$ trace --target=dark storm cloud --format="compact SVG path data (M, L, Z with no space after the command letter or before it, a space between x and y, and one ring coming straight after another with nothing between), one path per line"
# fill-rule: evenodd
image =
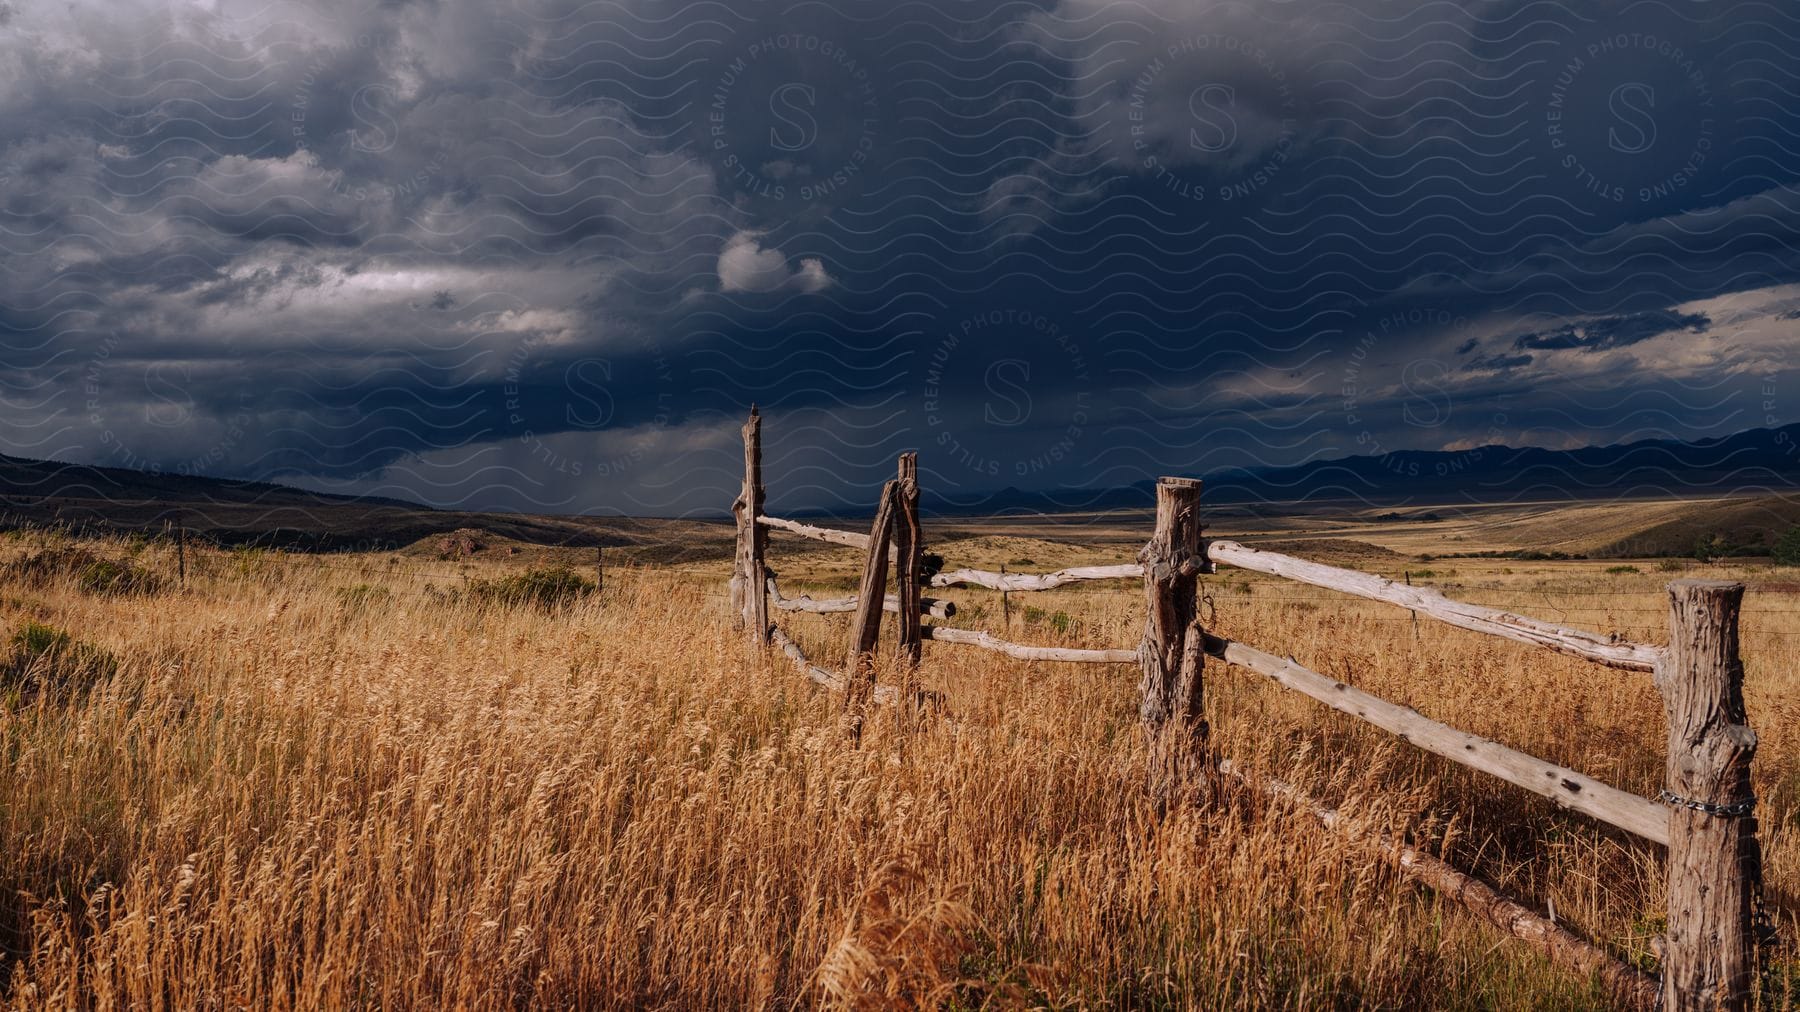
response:
M668 5L558 1L223 3L215 11L144 1L17 4L0 53L0 449L24 455L293 480L481 507L713 510L732 496L735 423L750 400L768 413L779 505L859 503L902 448L920 447L927 480L943 494L1100 485L1161 473L1418 447L1711 432L1751 424L1742 403L1787 402L1797 227L1790 15L1764 5L1634 8L1628 25L1602 7L1190 3Z
M1551 331L1529 333L1518 336L1513 343L1514 349L1578 349L1601 350L1628 346L1674 331L1701 333L1712 323L1704 314L1665 310L1606 317L1562 326Z

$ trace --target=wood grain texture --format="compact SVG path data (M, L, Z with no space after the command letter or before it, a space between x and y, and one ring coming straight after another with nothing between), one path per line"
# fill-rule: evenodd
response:
M960 584L980 586L999 591L1042 591L1084 580L1133 579L1141 577L1144 570L1139 563L1102 566L1072 567L1048 573L1005 573L966 568L936 574L930 581L931 587L946 587Z
M855 532L817 526L774 516L758 515L756 519L757 524L778 529L812 539L854 548L866 549L868 545L868 535Z
M1204 560L1199 507L1202 484L1196 479L1164 477L1156 485L1156 520L1152 536L1140 553L1146 616L1138 653L1140 672L1140 718L1149 746L1148 787L1160 811L1204 786L1207 766L1202 760L1208 732L1204 717L1197 578Z
M770 626L766 593L766 532L755 522L765 505L761 471L761 417L753 404L748 418L741 431L744 447L745 477L739 497L732 506L737 525L737 553L731 585L732 602L738 617L733 621L759 646L768 641Z
M893 556L895 568L895 587L897 639L900 652L911 667L918 665L922 652L921 612L922 608L922 555L923 543L918 511L920 494L917 473L917 453L907 452L899 456L893 529Z
M1753 799L1750 770L1757 739L1748 726L1742 693L1743 668L1739 655L1738 622L1744 588L1740 583L1684 579L1669 584L1670 645L1654 675L1669 721L1666 790L1678 797L1716 806L1748 805ZM1720 815L1673 805L1670 809L1667 931L1663 953L1663 1000L1665 1009L1748 1009L1754 980L1753 900L1760 885L1760 855L1754 815Z
M849 680L845 694L845 711L852 735L860 735L862 715L875 680L874 651L878 641L886 586L893 526L898 497L898 482L891 480L884 485L866 546L866 557L851 626L845 668Z

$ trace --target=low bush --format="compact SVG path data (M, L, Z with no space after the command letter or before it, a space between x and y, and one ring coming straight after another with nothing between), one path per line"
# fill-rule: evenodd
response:
M59 628L28 620L12 636L0 667L0 690L9 705L18 705L43 695L62 696L80 692L112 676L117 668L115 659L103 649L77 640Z
M1800 525L1796 525L1783 534L1775 543L1771 551L1772 560L1776 565L1791 566L1800 566Z
M153 594L161 591L166 583L161 577L128 561L104 558L86 549L69 545L54 545L39 550L6 566L8 576L33 585L39 585L61 577L72 576L81 590L96 594Z
M335 594L341 607L346 614L358 614L373 606L377 606L387 603L391 597L390 591L384 586L362 583L336 589Z
M529 569L525 573L491 580L474 580L469 584L468 593L476 600L509 606L531 605L551 609L567 605L594 593L596 585L566 565Z

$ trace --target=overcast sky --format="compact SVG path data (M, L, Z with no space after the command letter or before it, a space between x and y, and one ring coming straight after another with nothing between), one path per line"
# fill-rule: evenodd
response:
M765 411L772 509L865 503L899 450L919 448L923 483L941 494L1112 486L1147 476L1396 450L1588 443L1721 434L1800 418L1800 10L1769 3L1207 3L1194 0L663 2L652 0L0 0L0 453L276 481L473 508L676 514L724 509L742 472L736 432L751 401Z

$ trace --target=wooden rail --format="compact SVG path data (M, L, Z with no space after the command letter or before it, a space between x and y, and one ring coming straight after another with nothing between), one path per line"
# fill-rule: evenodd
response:
M1762 880L1749 768L1757 744L1744 715L1738 623L1742 584L1682 580L1670 584L1670 646L1661 649L1448 598L1434 590L1201 535L1199 480L1167 477L1156 484L1156 528L1135 563L1074 567L1047 573L1006 573L967 568L938 573L929 586L971 585L1009 592L1046 590L1081 580L1142 578L1146 616L1137 650L1063 648L1012 643L985 632L919 624L924 613L950 618L951 605L922 597L916 458L903 454L897 479L885 485L869 536L762 515L759 426L755 411L746 427L746 478L737 504L739 548L732 584L734 609L759 643L767 636L813 681L843 693L852 732L861 730L861 701L888 702L916 696L911 687L921 639L980 648L1027 660L1138 664L1140 671L1140 717L1149 746L1148 794L1159 811L1209 798L1208 778L1234 769L1210 751L1204 705L1204 664L1208 657L1236 664L1437 755L1549 798L1558 805L1668 848L1668 928L1660 949L1664 972L1657 984L1598 947L1400 840L1359 829L1287 784L1268 780L1253 787L1300 804L1327 825L1364 841L1414 879L1432 886L1517 937L1536 943L1563 964L1600 978L1620 1004L1684 1010L1749 1008L1754 982L1754 911ZM1670 731L1664 789L1656 802L1440 722L1267 652L1208 633L1202 625L1197 578L1222 563L1402 607L1459 628L1501 637L1621 670L1650 671L1665 704ZM819 602L782 598L763 560L764 527L864 550L863 583L856 598ZM811 664L781 629L758 628L770 600L783 611L846 611L855 614L845 676ZM883 612L897 613L908 689L873 685L873 653ZM900 580L899 594L885 593L890 564Z
M838 545L866 550L870 537L865 534L822 527L782 518L766 515L758 515L755 521L759 524L779 529L805 537Z
M1575 972L1599 979L1615 1003L1644 1011L1655 1007L1659 987L1655 979L1550 919L1495 891L1491 886L1454 868L1447 862L1389 835L1363 826L1324 805L1294 785L1275 778L1254 778L1241 773L1228 758L1219 760L1217 769L1253 791L1293 804L1326 826L1364 845L1396 867L1406 877L1453 898L1469 910L1514 937L1538 945L1556 962Z
M928 585L939 588L962 584L979 586L998 591L1043 591L1077 581L1140 578L1143 566L1135 563L1071 568L1048 573L1002 573L971 568L963 568L934 575ZM756 523L812 539L847 547L867 550L869 535L819 526L770 515L759 515ZM895 558L894 550L890 547L889 560Z
M858 602L856 597L829 598L816 600L805 594L787 598L780 591L775 580L772 576L767 582L770 601L778 610L814 613L847 613L855 610ZM922 614L946 620L955 616L958 611L954 602L932 598L921 598ZM884 597L883 610L890 613L899 613L900 605L897 595L888 594Z
M959 584L975 585L1002 592L1021 591L1041 591L1080 581L1140 578L1144 569L1139 563L1117 565L1073 567L1047 573L999 573L977 569L963 568L934 575L929 584L934 587L946 587Z
M1568 768L1541 760L1478 736L1454 728L1282 658L1239 643L1209 635L1205 637L1205 653L1261 674L1277 683L1394 734L1413 745L1551 799L1555 803L1665 846L1669 843L1669 809L1643 797L1613 788Z
M975 646L1019 659L1084 663L1137 663L1140 654L1134 650L1073 648L1023 645L999 639L984 631L962 630L933 625L924 627L925 638L941 642Z
M1206 554L1212 560L1404 607L1459 627L1536 645L1617 668L1652 671L1661 653L1658 648L1608 639L1589 632L1563 627L1484 606L1451 600L1436 590L1399 583L1371 574L1335 567L1249 547L1233 541L1215 540L1207 542Z
M772 627L770 637L771 642L785 654L806 677L824 687L841 693L846 690L847 681L842 675L812 663L790 637L778 627ZM890 704L896 701L899 695L897 690L889 686L875 686L871 699L878 704Z

